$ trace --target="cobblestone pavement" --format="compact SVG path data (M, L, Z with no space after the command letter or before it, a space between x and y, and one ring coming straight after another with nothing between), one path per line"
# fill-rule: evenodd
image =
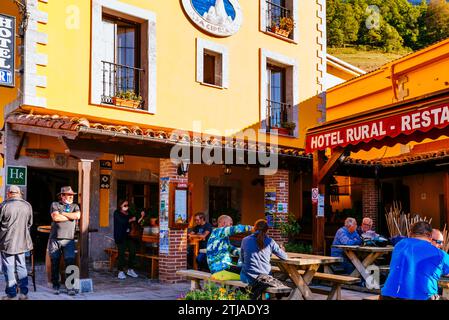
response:
M93 293L81 293L75 296L70 296L63 292L56 296L51 288L47 283L47 281L44 264L36 267L36 281L37 291L34 293L31 281L29 281L29 299L32 300L175 300L190 290L190 283L186 282L175 284L164 284L160 283L156 280L149 279L145 276L139 276L139 278L133 278L127 277L124 281L117 278L116 272L102 271L90 271L90 277L93 282ZM365 297L372 294L342 289L342 300L361 300ZM3 274L0 274L0 288L1 292L0 296L4 296L5 280ZM314 299L326 299L325 295L314 294Z

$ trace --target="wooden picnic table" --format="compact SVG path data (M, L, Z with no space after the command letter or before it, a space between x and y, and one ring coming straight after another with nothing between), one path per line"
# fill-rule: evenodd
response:
M350 260L356 269L349 276L357 277L362 276L366 281L370 274L366 269L371 265L373 265L376 260L380 257L384 255L393 251L393 246L380 247L366 246L342 245L333 245L333 247L342 249L346 255ZM360 258L363 254L367 256L361 262Z
M290 296L292 298L298 294L305 300L310 300L313 298L311 289L310 289L309 285L320 266L323 265L341 262L344 260L339 257L334 257L314 255L298 253L293 253L287 252L288 258L289 259L283 260L272 254L271 263L278 266L282 272L288 275L295 285L296 287ZM300 272L301 268L305 272Z

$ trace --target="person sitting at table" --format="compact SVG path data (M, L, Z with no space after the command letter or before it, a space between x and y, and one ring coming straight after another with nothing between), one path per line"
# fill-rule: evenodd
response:
M332 245L359 245L363 243L359 235L356 231L357 227L357 223L355 219L351 217L347 217L345 221L344 226L337 231L333 241ZM349 260L344 253L343 249L337 248L332 247L331 252L331 256L335 257L339 257L343 258L343 262L339 265L344 271L345 274L350 274L355 268Z
M253 227L248 225L239 225L233 226L233 221L231 217L227 215L221 215L217 221L219 227L213 230L207 243L207 259L208 265L214 279L223 280L240 280L240 275L241 267L238 266L232 263L231 255L238 256L240 253L240 249L231 245L229 237L236 234L252 231Z
M444 299L438 295L438 281L442 275L449 275L449 255L445 252L432 245L432 227L427 221L420 221L413 224L410 228L410 237L402 240L395 246L392 255L390 266L390 271L386 281L381 291L381 300L440 300Z
M271 275L271 255L274 254L281 259L284 260L288 258L287 254L285 252L283 247L278 245L275 240L274 240L267 235L268 227L267 221L263 219L255 221L254 228L254 233L246 237L242 240L241 251L242 271L241 269L240 277L241 281L248 284L253 285L259 275Z
M212 225L206 221L206 217L203 212L199 212L194 215L194 219L195 225L192 229L188 234L189 238L194 235L199 236L203 239L199 242L199 249L206 249L208 240L213 229ZM205 253L199 252L196 258L197 263L199 269L208 269L207 264L207 257ZM188 261L192 261L193 255L193 251L192 246L189 246L188 255Z
M367 217L363 218L361 226L358 226L356 230L361 238L364 233L368 233L372 232L373 222L371 218Z
M443 235L440 230L436 229L432 229L432 245L440 249L443 249L444 239Z

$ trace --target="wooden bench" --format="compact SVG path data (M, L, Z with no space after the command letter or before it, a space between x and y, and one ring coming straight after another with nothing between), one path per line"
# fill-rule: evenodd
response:
M315 280L325 281L330 283L331 289L329 290L318 288L311 287L311 291L315 293L322 294L328 294L327 300L341 300L341 291L342 285L355 284L361 281L356 277L347 276L343 275L339 275L326 273L316 272L313 278ZM279 267L272 266L272 273L281 273ZM305 274L305 270L298 270L301 275Z
M147 259L152 262L151 263L151 271L150 276L153 280L154 279L157 273L159 256L142 253L136 253L136 256L140 258ZM112 271L118 257L118 250L115 248L108 248L104 251L109 255L109 259L110 271ZM128 256L129 252L124 253Z
M373 296L368 296L362 299L365 300L380 300L380 295L371 295Z
M191 281L191 290L201 289L200 281L209 281L233 287L241 288L245 288L249 285L241 281L235 280L220 280L212 279L210 273L196 270L178 270L176 274L187 278L187 279ZM290 294L293 289L287 286L276 288L270 287L265 290L265 292L273 294Z

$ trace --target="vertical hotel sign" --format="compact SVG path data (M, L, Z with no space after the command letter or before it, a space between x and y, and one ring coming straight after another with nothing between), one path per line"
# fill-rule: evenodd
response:
M15 38L16 22L16 18L11 16L5 15L0 13L0 86L15 87Z

